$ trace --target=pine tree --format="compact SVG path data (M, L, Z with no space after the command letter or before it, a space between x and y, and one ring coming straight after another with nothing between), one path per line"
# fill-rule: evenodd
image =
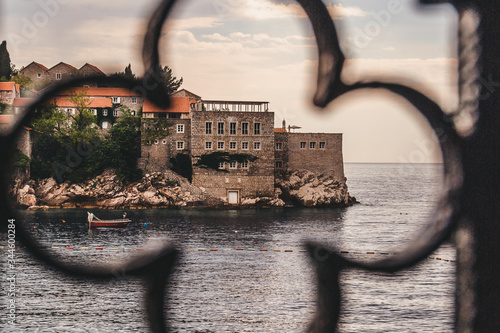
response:
M172 73L172 69L167 66L165 66L162 70L163 72L165 85L166 85L169 94L170 94L178 90L180 86L181 86L183 82L183 78L177 79Z
M8 81L11 79L12 71L11 62L9 53L7 49L7 42L5 41L4 40L0 46L0 80L4 81Z

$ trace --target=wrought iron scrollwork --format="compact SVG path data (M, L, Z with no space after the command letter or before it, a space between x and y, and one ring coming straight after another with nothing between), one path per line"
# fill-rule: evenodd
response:
M495 319L484 319L487 313L495 314L498 309L486 311L485 301L488 297L481 298L488 288L494 288L484 262L480 261L477 267L459 251L486 251L492 242L492 236L500 236L500 227L493 226L498 220L498 210L493 206L499 197L498 175L500 154L498 132L499 116L490 112L486 118L479 120L477 133L467 138L458 134L454 126L453 119L441 109L428 92L424 93L403 85L404 78L385 78L380 82L362 82L350 85L344 84L341 78L345 57L341 49L335 24L322 1L318 0L297 0L307 14L312 24L319 50L319 61L317 89L314 99L316 105L323 107L338 97L359 89L383 89L405 99L419 111L427 120L439 139L444 161L444 189L426 229L406 249L395 256L385 260L370 263L354 261L340 256L338 252L321 244L309 242L306 246L317 271L318 287L318 307L315 318L308 328L310 333L331 332L336 330L341 304L340 272L345 269L356 268L372 271L393 272L413 266L434 251L458 229L458 286L471 294L476 280L463 279L461 270L470 277L477 273L479 287L484 289L477 292L477 318L483 319L482 323L469 313L462 314L464 308L476 306L475 302L467 302L463 291L457 292L457 331L471 331L494 327ZM144 256L122 267L111 269L85 267L61 263L40 247L36 240L21 225L18 229L19 239L38 260L67 274L92 279L110 280L116 277L116 271L144 279L147 283L146 305L151 329L155 332L168 332L168 325L165 320L164 301L166 281L171 273L179 254L173 247L166 247L156 254ZM144 42L143 59L147 71L144 78L133 81L116 78L91 77L62 83L51 88L33 104L12 133L0 138L1 156L9 156L13 153L14 141L23 124L27 124L36 108L61 90L91 82L111 84L143 93L145 97L162 107L169 107L169 98L161 79L159 43L162 28L176 1L163 0L150 20ZM478 212L480 206L468 191L480 191L473 178L477 174L481 180L490 179L492 183L486 185L492 198L487 200L485 212ZM0 208L3 217L15 216L13 210L7 205L6 180L1 178ZM484 1L476 1L479 14L489 16L487 22L493 26L494 13L485 13L490 7L499 7ZM480 116L487 112L484 108L498 105L495 98L478 105ZM496 73L492 56L500 53L492 46L486 68ZM468 1L453 1L461 15L469 9ZM485 230L480 230L474 212L487 219ZM0 165L0 172L5 175L8 170L7 158ZM488 165L482 168L475 159L489 158ZM485 154L479 144L493 140ZM440 3L445 1L420 0L422 4ZM4 231L7 219L1 221ZM484 239L485 244L476 245ZM489 172L491 177L484 176ZM462 84L468 80L460 80ZM499 291L496 287L494 295Z

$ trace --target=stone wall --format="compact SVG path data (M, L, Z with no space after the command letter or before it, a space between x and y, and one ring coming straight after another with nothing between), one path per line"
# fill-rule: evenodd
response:
M230 189L239 191L239 198L259 196L274 196L274 112L241 112L219 111L196 111L191 113L192 122L191 147L193 162L197 162L199 156L216 152L226 152L232 154L247 154L255 156L257 160L248 163L248 167L244 168L239 162L233 170L226 162L223 170L218 171L210 169L197 167L193 167L193 185L204 188L208 194L227 200L227 193ZM206 134L206 123L212 123L212 134ZM224 124L224 134L218 134L218 123ZM248 124L248 134L242 134L242 128L244 123ZM230 129L231 123L235 123L236 134L231 134ZM256 124L260 124L260 134L255 134ZM212 149L206 149L206 142L212 142ZM219 150L219 143L223 143L223 148ZM234 142L234 149L230 146ZM246 150L244 145L249 145Z
M145 98L140 96L140 94L137 94L137 96L122 96L120 98L120 103L122 106L134 111L137 113L142 107L144 103ZM135 93L131 92L131 95ZM133 101L135 98L135 104Z
M305 169L320 175L330 176L339 181L345 181L343 164L342 143L342 134L318 133L288 133L288 154L289 158L288 165L288 170L298 170ZM301 146L305 141L305 148L301 148ZM314 148L310 145L314 142ZM320 147L324 142L324 148Z
M35 64L31 63L30 65L20 70L20 74L24 76L28 77L31 79L32 83L37 84L46 82L51 81L51 79L48 72Z
M0 103L2 103L12 105L15 98L16 98L16 94L14 90L10 91L4 90L5 91L0 91Z
M284 176L285 173L288 168L289 162L289 158L288 137L289 133L285 132L283 133L275 133L275 176L280 178ZM280 166L281 163L281 168Z
M76 69L72 68L65 64L61 63L49 69L47 72L49 80L54 81L67 80L72 78L76 75L77 71ZM57 74L61 74L61 78L57 80Z
M170 159L174 157L179 153L190 154L191 144L190 135L191 137L191 130L190 119L172 119L168 121L172 124L169 135L166 137L153 142L149 145L141 144L141 158L139 162L139 167L149 172L163 172L171 167ZM158 119L142 118L142 128L155 121ZM177 125L183 125L184 129L183 133L178 132ZM178 142L183 142L183 149L179 149Z

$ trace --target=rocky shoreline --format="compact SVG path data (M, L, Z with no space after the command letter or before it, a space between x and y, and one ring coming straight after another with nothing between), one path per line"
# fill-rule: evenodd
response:
M162 208L212 208L217 209L234 208L234 205L229 205L222 199L209 196L203 189L192 185L188 180L171 171L147 174L139 181L125 185L113 170L106 170L103 174L82 184L73 184L66 182L58 184L55 180L51 178L38 181L30 180L25 181L17 180L11 190L11 195L20 207L31 210L66 209L76 208L89 209L139 209ZM284 207L288 206L311 207L346 207L356 203L356 199L349 195L345 182L340 182L328 177L318 176L308 171L298 170L287 175L286 179L277 179L275 186L276 190L274 197L242 198L241 204L237 206L242 208L259 207Z

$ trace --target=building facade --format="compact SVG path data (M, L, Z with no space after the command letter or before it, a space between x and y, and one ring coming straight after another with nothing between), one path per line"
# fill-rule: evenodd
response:
M100 76L105 76L105 73L95 66L88 63L85 64L79 69L67 63L61 62L49 68L39 63L33 61L33 62L22 68L19 72L19 74L30 78L35 87L40 87L49 85L53 83L77 77ZM93 85L89 84L89 86L97 86Z

